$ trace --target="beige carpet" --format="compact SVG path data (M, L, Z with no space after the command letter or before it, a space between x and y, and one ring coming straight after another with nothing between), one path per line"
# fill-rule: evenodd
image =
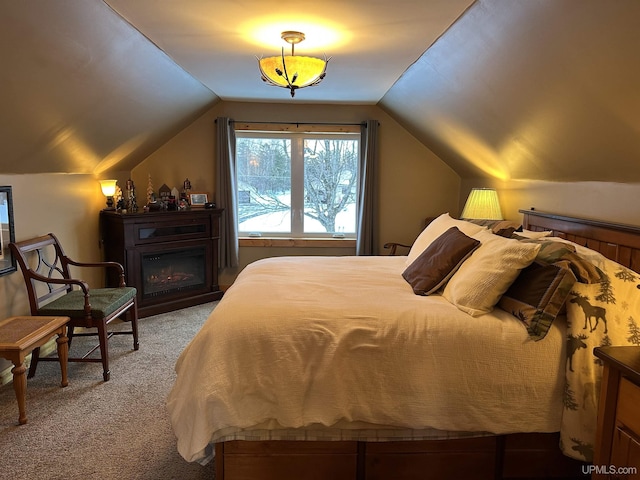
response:
M184 461L177 452L175 437L171 428L165 406L165 400L174 382L174 365L178 356L203 323L214 306L215 302L139 320L140 351L133 351L131 336L115 336L110 339L111 379L106 383L102 381L102 366L97 363L69 363L69 386L61 389L59 365L53 361L40 363L35 377L27 381L27 425L17 426L18 410L12 384L0 387L0 478L17 480L38 478L74 480L87 479L214 479L214 462L204 466ZM93 340L79 337L73 340L72 351L80 351L81 345Z

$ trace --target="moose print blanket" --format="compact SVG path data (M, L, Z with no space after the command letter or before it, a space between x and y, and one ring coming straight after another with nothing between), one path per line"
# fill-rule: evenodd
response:
M567 332L567 356L564 407L560 434L561 448L566 455L587 462L592 461L596 432L597 407L602 373L602 363L592 354L595 347L613 345L640 345L640 275L590 249L575 246L580 256L592 263L599 270L600 281L592 283L576 283L566 301L568 327Z

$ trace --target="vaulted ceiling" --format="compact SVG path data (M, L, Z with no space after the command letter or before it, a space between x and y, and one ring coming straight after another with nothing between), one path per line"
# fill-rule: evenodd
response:
M378 104L464 178L481 177L567 181L597 180L626 183L640 182L640 3L636 0L327 0L320 2L295 2L268 0L62 0L1 1L0 6L0 173L99 173L110 170L129 170L218 101L350 104ZM308 38L296 48L296 53L331 57L326 79L319 86L300 90L292 100L287 90L264 85L258 76L256 56L277 54L283 44L279 37L282 30L302 30Z

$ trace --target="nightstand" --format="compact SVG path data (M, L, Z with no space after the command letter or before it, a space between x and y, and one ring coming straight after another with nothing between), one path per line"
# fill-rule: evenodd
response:
M593 479L640 479L640 347L630 346L595 347L594 355L602 360L604 365L598 413L596 441L594 456L594 466Z

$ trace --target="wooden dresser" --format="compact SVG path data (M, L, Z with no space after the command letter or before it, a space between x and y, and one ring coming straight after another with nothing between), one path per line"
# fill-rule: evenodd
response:
M115 211L103 210L100 215L101 238L104 248L105 260L120 262L124 266L127 285L136 287L139 316L143 317L221 299L223 293L218 286L218 261L220 218L222 210L198 208L187 211L131 213L122 214ZM117 285L117 278L108 278L107 285Z
M593 466L593 479L640 479L640 347L630 346L595 347L593 354L604 362L604 366L598 415L597 432Z

